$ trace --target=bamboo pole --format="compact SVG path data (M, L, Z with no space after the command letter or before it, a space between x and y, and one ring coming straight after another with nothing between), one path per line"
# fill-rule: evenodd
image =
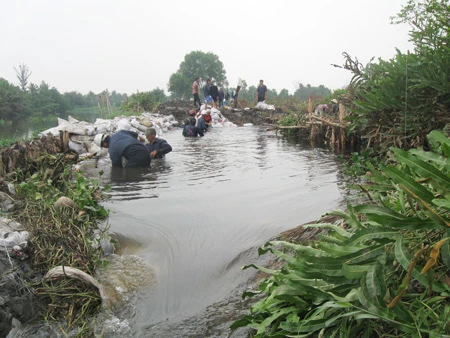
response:
M240 90L241 86L238 85L236 89L234 101L233 106L233 108L237 108L238 100L238 94Z
M339 103L339 119L341 126L344 122L344 118L346 117L346 111L345 106L341 103ZM344 150L346 146L346 133L344 129L342 127L339 132L340 132L340 142L341 150Z
M336 123L326 119L316 116L312 116L312 119L320 121L325 124L330 126L342 128L347 128L347 126L344 121L344 123Z

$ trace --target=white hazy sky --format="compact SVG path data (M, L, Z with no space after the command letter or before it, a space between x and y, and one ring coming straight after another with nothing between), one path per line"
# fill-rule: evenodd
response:
M98 93L106 89L128 94L160 88L166 91L170 75L177 71L186 54L196 50L215 53L222 62L231 86L236 86L239 76L250 85L257 85L260 78L264 79L267 86L278 91L286 87L293 94L297 82L317 86L322 84L331 89L341 88L349 83L351 72L330 66L334 64L343 65L343 51L365 64L373 57L387 60L394 56L398 47L403 52L413 48L408 41L408 27L404 25L390 25L390 18L398 13L407 0L233 0L219 1L155 0L2 0L0 15L0 76L14 84L19 85L14 68L26 63L32 73L29 81L38 84L44 81L61 92L76 91L85 94L90 91Z

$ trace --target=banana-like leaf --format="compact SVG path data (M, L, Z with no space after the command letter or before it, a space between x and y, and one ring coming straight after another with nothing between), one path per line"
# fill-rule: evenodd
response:
M280 324L280 328L288 332L297 333L308 333L310 334L319 331L324 328L334 325L331 321L324 319L318 320L305 320L300 323L294 323L284 322ZM334 318L337 320L340 318L336 317Z
M386 263L386 255L381 255L383 256L379 256L372 269L368 271L365 279L365 285L367 288L368 292L371 297L379 297L384 298L386 294L386 290L387 290L385 282L385 272L384 268Z
M410 176L406 175L398 169L393 167L387 167L380 164L380 168L396 183L405 187L410 191L416 196L430 205L434 197L433 193L431 192L422 185L418 183Z
M359 279L366 276L367 272L372 270L374 267L371 265L352 265L346 264L344 263L342 267L342 271L345 277L351 279Z
M318 257L326 257L330 256L329 254L325 252L308 246L282 241L271 241L270 243L275 246L280 245L281 245L286 248L291 249L297 252L297 254L304 255L306 255Z
M398 231L390 228L382 227L374 227L360 230L354 233L354 235L343 243L343 245L348 246L353 246L360 243L365 243L371 241L375 239L384 238L391 240L395 240L399 236Z
M441 222L436 222L431 219L423 219L416 217L405 216L401 214L397 213L391 209L386 207L374 205L359 205L355 207L355 211L356 211L367 216L368 220L375 222L383 226L395 228L406 228L411 230L420 229L438 229L442 228Z
M360 251L362 247L358 246L354 246L346 245L342 242L338 245L334 243L321 242L316 246L322 250L326 252L331 256L336 257L348 256Z
M376 244L369 246L362 249L349 257L343 257L348 260L345 261L346 264L357 264L366 263L370 261L372 262L378 259L379 259L379 257L384 255L386 250L386 245L384 244Z
M444 174L439 170L435 167L413 156L409 153L400 149L390 148L394 153L396 158L399 162L407 165L417 174L425 178L429 178L435 181L442 187L448 191L450 190L450 177Z
M446 170L446 171L450 171L450 160L447 158L433 152L426 151L415 149L410 149L409 152L424 161L432 163L438 167L438 168L442 168Z
M288 308L281 309L274 313L270 316L265 319L262 323L257 325L253 324L252 326L257 329L257 334L261 334L264 333L269 326L280 317L285 315L291 312L295 311L295 308L288 307Z
M448 138L442 133L438 131L431 131L427 136L428 139L433 148L434 151L438 152L439 147L439 145L444 155L445 155L448 159L449 155L441 146L446 145L446 149L450 148L450 143Z
M328 223L318 223L316 224L311 224L305 225L305 227L310 228L316 228L327 229L336 236L337 235L339 239L343 239L347 238L351 236L351 233L347 231L339 226Z

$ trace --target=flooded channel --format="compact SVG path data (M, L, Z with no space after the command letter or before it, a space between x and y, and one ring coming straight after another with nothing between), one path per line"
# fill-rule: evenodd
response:
M216 128L199 139L184 139L179 128L162 135L174 148L163 160L154 160L150 168L144 170L112 169L108 160L100 160L96 169L90 169L86 174L96 178L99 170L103 170L102 184L111 184L110 199L103 204L111 211L109 221L111 231L119 236L119 253L111 258L112 262L101 277L103 283L109 284L115 303L113 313L104 316L98 325L98 331L107 337L246 337L244 332L231 332L227 326L247 308L240 297L256 271L241 270L242 266L250 263L263 264L257 256L257 248L281 232L318 218L326 211L343 208L343 184L336 155L324 149L311 148L307 145L291 141L261 127L238 127L234 128Z

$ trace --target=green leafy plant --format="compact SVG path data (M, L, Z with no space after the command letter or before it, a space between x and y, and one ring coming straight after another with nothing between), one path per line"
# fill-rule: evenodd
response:
M378 167L368 164L372 171L369 183L360 186L372 202L348 207L347 212L335 211L327 213L340 219L335 223L321 223L306 226L324 230L317 241L308 244L271 241L259 249L260 254L271 253L285 263L280 270L251 265L244 268L254 267L270 276L260 283L258 292L245 292L243 298L259 294L265 296L251 307L250 314L233 323L232 328L247 326L255 329L255 337L444 337L450 334L449 318L450 314L450 286L448 273L450 265L450 217L450 140L440 133L432 132L427 136L434 151L391 149L395 163Z

